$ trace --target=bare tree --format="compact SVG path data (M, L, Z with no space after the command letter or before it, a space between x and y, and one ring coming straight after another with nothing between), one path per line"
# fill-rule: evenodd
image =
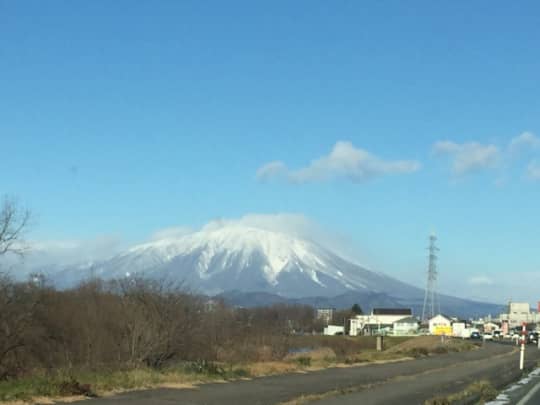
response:
M19 204L13 199L5 197L1 206L0 207L0 256L9 252L21 255L26 252L26 247L23 241L23 234L29 223L30 217L30 213L28 210L21 208Z
M0 380L14 374L18 368L19 352L27 343L27 335L32 326L32 320L38 301L31 285L18 284L0 272ZM0 257L8 253L20 255L25 253L26 247L22 240L23 234L29 222L30 212L20 207L15 200L5 197L0 206Z

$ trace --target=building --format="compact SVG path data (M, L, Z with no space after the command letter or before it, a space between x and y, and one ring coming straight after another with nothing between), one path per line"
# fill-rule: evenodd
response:
M456 320L451 323L452 331L452 336L457 337L467 337L466 333L467 329L467 325L466 321L458 320Z
M498 324L494 322L490 321L483 323L483 328L484 332L489 333L493 333L493 332L501 329L501 326Z
M320 308L316 310L316 319L319 320L323 321L324 324L328 325L332 322L336 309L334 308Z
M338 335L342 335L345 333L345 329L344 326L334 325L329 325L325 327L323 333L325 335L332 335L330 336Z
M205 301L203 305L205 313L206 312L211 312L215 311L218 305L218 302L212 299L209 299Z
M529 303L510 302L507 309L507 313L502 313L499 318L502 323L506 322L509 329L513 329L520 326L524 323L531 324L535 324L540 322L540 315L536 312L531 312Z
M412 316L412 310L407 308L374 308L369 315L358 315L349 320L350 326L349 331L349 335L354 336L361 335L384 334L390 331L393 327L394 322Z
M415 317L410 316L410 317L403 318L394 322L393 325L393 335L397 336L401 336L414 335L418 333L419 326L419 322Z
M433 335L442 335L449 336L453 334L452 323L450 317L440 314L439 314L429 320L429 333Z

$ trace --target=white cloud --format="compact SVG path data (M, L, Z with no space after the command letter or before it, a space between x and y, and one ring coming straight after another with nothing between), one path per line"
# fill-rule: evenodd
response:
M28 241L28 250L23 258L11 256L2 257L0 264L0 271L8 271L15 275L24 277L28 272L34 269L50 266L63 266L75 264L88 263L110 258L124 249L125 245L120 237L113 235L103 235L90 239L82 239L60 240Z
M497 167L500 161L500 152L497 146L490 144L483 144L476 142L471 142L459 144L451 141L439 141L434 144L433 148L433 152L438 155L447 155L451 157L453 173L459 176L475 171L485 169L492 169Z
M528 176L531 180L540 181L540 165L535 161L531 161L527 168L527 174Z
M52 264L66 264L99 260L111 257L122 249L123 243L120 237L113 235L102 235L91 239L81 240L66 240L36 241L30 243L30 253L27 260L31 261L38 257L40 261Z
M292 236L311 239L312 235L319 236L326 232L318 225L303 214L287 213L279 213L275 214L248 214L236 219L219 219L211 221L202 227L202 230L210 230L219 229L226 226L236 225L259 228L271 231L284 233Z
M160 239L160 235L164 238L175 237L180 237L200 231L216 230L228 226L235 225L253 227L286 234L295 237L312 241L330 250L351 261L361 264L360 256L358 247L346 236L326 227L320 225L303 214L293 213L259 214L252 213L238 218L230 218L226 219L222 218L213 220L207 223L198 229L192 229L185 227L171 228L167 228L161 231L154 232L151 237L152 240Z
M536 304L539 300L538 291L538 286L540 283L540 271L532 269L525 271L498 272L490 274L480 274L463 280L456 278L448 280L446 287L450 295L460 296L465 298L488 302L492 302L502 304L506 304L510 301L519 302L528 302L536 308Z
M468 283L472 285L486 285L486 286L495 284L494 283L494 282L490 277L482 275L478 275L480 276L474 276L468 279Z
M510 142L508 148L511 153L516 153L524 149L528 150L535 149L540 147L540 140L537 136L530 132L524 132L518 136L514 137Z
M259 181L264 181L283 175L287 173L287 167L283 162L279 161L274 161L266 164L261 167L257 170L256 177Z
M194 231L188 227L178 226L176 227L170 227L161 229L153 233L150 238L152 240L173 239L181 237L189 234Z
M362 182L373 178L391 174L405 174L417 171L421 166L419 162L411 160L384 160L360 148L356 148L351 142L339 141L334 146L331 152L327 155L313 161L306 167L291 171L283 162L277 161L271 162L261 167L257 172L257 178L261 180L284 176L290 181L298 183L333 180L340 178L349 180L353 182Z

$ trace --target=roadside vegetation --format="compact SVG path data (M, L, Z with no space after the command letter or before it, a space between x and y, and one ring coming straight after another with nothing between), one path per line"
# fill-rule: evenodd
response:
M135 277L106 282L93 278L70 290L56 290L41 277L34 275L27 282L18 283L3 275L0 280L0 400L9 401L48 396L58 397L75 395L92 396L127 390L161 386L186 387L206 382L312 370L335 366L348 366L377 361L386 361L457 350L451 342L441 347L439 338L427 337L415 338L385 337L385 351L377 353L375 337L324 336L310 334L321 329L312 307L279 305L262 308L233 308L220 301L209 301L176 285Z
M194 381L245 375L247 371L239 371L239 364L281 360L291 351L291 334L295 331L311 330L316 327L313 308L298 306L276 306L268 308L234 309L221 302L210 302L175 285L134 277L108 282L92 279L71 290L56 290L41 277L33 275L28 282L18 283L4 275L0 277L0 386L0 400L22 398L34 395L49 395L67 392L71 386L73 393L81 393L83 386L88 388L88 393L120 388L136 388L172 380Z
M492 384L491 382L484 380L480 380L472 383L463 390L462 391L445 396L437 397L426 401L424 405L448 405L458 403L463 403L463 401L472 400L478 401L476 403L482 404L493 400L497 397L498 391Z

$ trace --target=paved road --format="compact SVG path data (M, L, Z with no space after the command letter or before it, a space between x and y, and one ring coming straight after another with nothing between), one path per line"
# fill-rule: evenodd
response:
M540 368L537 368L531 373L517 382L512 384L500 393L497 399L485 405L536 405L540 404Z
M540 381L536 381L536 385L535 383L531 388L520 400L517 404L518 405L536 405L540 404Z
M518 379L521 374L519 368L518 353L507 356L503 356L456 364L452 366L437 370L432 370L422 375L411 376L355 393L330 397L312 403L318 405L355 405L360 403L373 404L422 404L426 401L438 396L443 397L453 393L461 392L473 382L488 380L496 387L500 387ZM536 349L528 355L527 367L534 367L540 356L540 352ZM531 405L540 404L540 402L526 402ZM508 401L508 405L517 403Z
M361 395L374 395L378 393L387 393L369 403L389 403L384 395L395 395L398 391L402 396L406 390L408 395L415 392L425 392L425 386L417 384L419 381L432 380L429 390L430 395L455 387L455 381L468 385L478 375L485 374L489 363L494 365L490 368L502 376L512 372L512 364L517 362L516 354L509 354L515 347L488 343L482 349L470 352L448 354L408 361L348 368L337 368L302 374L293 374L260 378L223 384L205 384L191 390L162 389L133 392L112 397L96 399L84 402L85 405L100 405L121 404L140 405L144 404L225 405L268 405L283 402L306 395L322 394L337 390L341 391L354 390L370 385L371 389L360 392L326 399L327 403L346 404L349 397ZM415 399L411 396L413 402L400 402L401 404L414 403ZM400 388L388 389L395 386ZM327 402L332 400L341 402ZM376 402L380 400L387 402Z

